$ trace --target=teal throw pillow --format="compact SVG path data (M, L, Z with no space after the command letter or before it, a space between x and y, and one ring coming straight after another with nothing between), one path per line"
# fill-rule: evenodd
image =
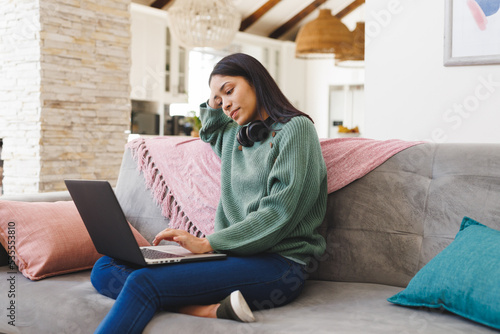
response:
M453 242L424 266L409 283L406 289L388 299L389 302L405 306L436 308L443 308L463 317L500 330L500 231L495 230L464 216L460 230Z

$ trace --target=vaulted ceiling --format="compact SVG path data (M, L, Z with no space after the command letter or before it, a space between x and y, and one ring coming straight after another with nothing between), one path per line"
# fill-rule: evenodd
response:
M356 21L364 21L364 6L365 0L255 0L251 1L247 0L231 0L241 16L242 20L240 30L247 33L268 37L281 40L287 40L294 41L297 33L302 25L316 18L320 9L328 8L332 10L332 14L342 19L351 30L354 29ZM132 0L132 2L141 4L155 8L166 10L176 1L183 1L181 0ZM344 21L351 21L350 24Z

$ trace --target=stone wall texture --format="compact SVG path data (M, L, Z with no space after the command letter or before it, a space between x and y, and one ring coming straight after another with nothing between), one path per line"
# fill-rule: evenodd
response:
M130 65L130 0L0 0L0 136L3 140L2 158L4 162L3 190L5 194L11 194L65 190L64 179L101 179L108 180L115 185L127 136L126 131L130 129L130 85L129 81Z

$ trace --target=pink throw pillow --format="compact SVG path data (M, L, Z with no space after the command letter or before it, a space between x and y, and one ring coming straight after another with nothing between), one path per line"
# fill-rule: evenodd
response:
M48 277L92 268L96 260L102 256L96 250L77 210L75 205L72 201L52 202L28 202L0 201L0 242L9 255L14 256L15 263L24 276L32 280L38 280ZM140 234L136 229L131 226L139 246L147 246L151 245Z

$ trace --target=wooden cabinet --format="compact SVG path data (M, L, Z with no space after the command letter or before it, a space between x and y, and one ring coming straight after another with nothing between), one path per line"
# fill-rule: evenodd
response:
M165 26L164 52L165 56L164 60L165 68L164 78L165 82L164 89L164 98L167 103L187 103L188 94L188 75L189 51L182 47L173 39L168 26Z
M131 71L130 75L131 85L131 98L136 100L159 101L163 98L161 88L163 85L163 67L164 58L162 50L163 43L162 32L164 29L164 20L161 15L146 10L141 6L131 5Z
M165 104L178 103L186 103L187 99L189 52L177 44L170 34L168 27L166 12L137 4L131 4L131 32L132 36L131 49L131 99L158 102L160 115Z

